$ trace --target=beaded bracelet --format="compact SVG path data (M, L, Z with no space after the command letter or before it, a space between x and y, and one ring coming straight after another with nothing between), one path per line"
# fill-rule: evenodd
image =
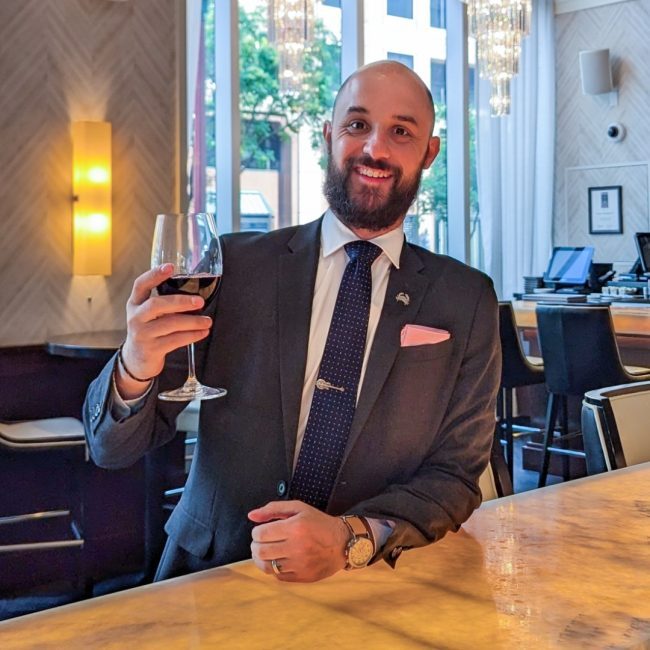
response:
M122 343L118 349L118 359L120 364L122 368L129 377L134 380L141 383L148 383L154 380L156 377L152 377L144 379L138 377L131 373L124 363L122 352L124 343Z

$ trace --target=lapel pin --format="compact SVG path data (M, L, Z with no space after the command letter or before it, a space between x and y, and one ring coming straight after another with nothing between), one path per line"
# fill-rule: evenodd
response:
M396 295L395 300L402 303L403 305L408 306L410 303L410 297L407 293L401 292Z

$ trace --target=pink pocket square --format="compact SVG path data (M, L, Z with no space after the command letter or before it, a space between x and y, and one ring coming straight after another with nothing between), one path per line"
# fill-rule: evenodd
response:
M401 347L415 346L440 343L444 341L450 339L450 333L444 330L420 325L408 324L401 329Z

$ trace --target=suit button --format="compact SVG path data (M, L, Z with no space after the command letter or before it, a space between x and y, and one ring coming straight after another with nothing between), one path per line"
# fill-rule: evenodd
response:
M283 480L282 480L278 482L277 487L277 494L279 497L283 497L286 495L287 491L287 482Z

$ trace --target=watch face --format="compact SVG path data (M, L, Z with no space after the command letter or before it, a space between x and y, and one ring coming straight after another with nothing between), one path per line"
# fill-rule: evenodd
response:
M358 537L354 543L349 547L348 554L348 561L351 567L356 568L360 568L366 566L371 559L374 551L374 546L371 540L365 537Z

